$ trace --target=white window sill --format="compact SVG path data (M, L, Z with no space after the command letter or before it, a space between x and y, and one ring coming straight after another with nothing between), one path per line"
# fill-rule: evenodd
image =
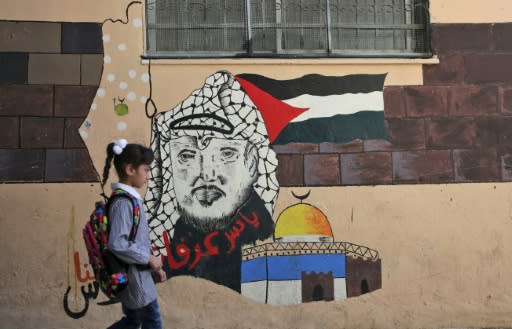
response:
M349 58L332 58L298 59L288 58L284 59L272 58L246 58L236 59L238 58L220 59L141 59L141 64L149 64L150 60L152 65L284 65L371 65L411 65L438 64L439 60L436 55L431 58Z

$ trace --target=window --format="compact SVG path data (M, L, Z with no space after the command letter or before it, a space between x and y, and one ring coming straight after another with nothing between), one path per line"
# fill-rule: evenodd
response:
M431 57L430 46L428 0L147 0L146 5L147 36L146 56L152 58L159 57L170 58L217 57Z

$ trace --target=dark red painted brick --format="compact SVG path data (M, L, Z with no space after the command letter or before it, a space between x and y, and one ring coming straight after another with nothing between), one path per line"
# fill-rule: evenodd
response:
M384 96L384 112L386 118L400 118L405 117L405 95L403 87L386 87L383 92Z
M503 113L508 114L512 114L512 86L508 85L507 86L503 86L499 87L499 96L501 107L499 110Z
M74 117L85 117L88 113L92 102L96 93L97 87L93 86L55 86L55 116Z
M64 124L64 118L47 118L25 117L21 119L21 148L60 148L63 146Z
M386 122L390 136L391 142L395 149L406 149L410 150L417 149L425 149L425 130L424 119L387 119Z
M365 140L364 143L364 150L365 152L386 151L390 151L394 149L393 145L391 142L384 140Z
M501 173L501 180L504 181L512 181L512 154L505 154L507 155L503 155L500 157L501 161L500 165Z
M17 117L0 117L0 148L19 148L19 122Z
M319 148L321 153L356 153L363 152L363 141L359 139L342 144L332 143L320 143Z
M65 121L64 144L64 148L77 148L86 147L80 135L79 134L78 130L84 120L80 118L66 118Z
M453 169L451 151L447 150L433 150L431 151L417 151L395 152L393 154L393 178L395 182L437 183L453 181Z
M44 150L32 150L10 149L0 149L0 182L43 182L44 176Z
M492 43L491 38L491 24L432 24L432 44L436 53L443 54L456 52L477 51L490 51Z
M484 86L472 85L470 86L459 86L450 88L450 115L463 116L487 115L497 112L497 107L498 88L495 86Z
M494 51L505 52L512 52L512 23L503 23L501 24L493 24L492 28L494 47Z
M422 117L443 116L448 113L448 95L446 87L432 86L415 86L413 87L408 87L404 88L407 113L407 117Z
M474 131L474 126L472 118L444 118L438 119L426 120L427 148L463 148L472 146Z
M439 63L430 65L423 65L423 71L424 85L455 84L462 84L464 80L464 57L460 54L455 54L453 55L443 55L439 56Z
M273 147L274 151L278 154L297 154L314 153L318 153L319 151L319 146L318 144L308 143L287 143L289 144L279 145L273 145Z
M495 181L499 179L500 174L498 170L498 162L496 149L490 148L481 148L483 149L460 150L454 150L453 153L455 173L455 181Z
M53 150L46 150L45 175L45 182L93 182L98 181L98 177L91 160L89 154L86 149L57 149Z
M512 74L512 55L503 55L481 54L474 54L472 55L467 55L465 62L466 82L472 84L495 82L510 82Z
M11 116L15 115L24 116L53 116L53 86L37 85L0 85L0 115L4 115Z
M387 152L369 152L371 153L351 154L345 154L341 155L341 169L342 185L363 185L386 184L392 183L392 168L391 153Z
M304 177L306 186L316 186L321 185L325 186L332 185L340 185L340 159L338 154L310 154L308 155L304 155Z
M499 117L495 119L499 122L498 131L498 150L501 154L508 153L512 153L512 117Z
M499 144L500 140L502 121L505 118L499 117L478 117L474 119L474 146L495 146Z
M277 178L280 186L304 186L304 160L302 155L293 155L279 154L278 157L279 164L277 170Z

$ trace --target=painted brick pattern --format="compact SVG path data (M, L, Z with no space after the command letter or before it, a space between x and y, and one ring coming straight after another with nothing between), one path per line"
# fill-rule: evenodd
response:
M512 181L512 64L512 44L509 39L512 34L512 23L494 24L432 24L432 48L439 58L440 64L423 66L424 86L390 86L384 88L384 112L390 140L359 140L344 144L322 143L318 148L313 144L291 144L277 147L281 166L296 168L296 175L303 175L299 179L291 172L279 176L281 186L356 185L428 183L446 183ZM334 160L334 155L339 155L339 163ZM333 172L339 166L340 174Z
M0 92L0 182L91 182L99 180L84 144L78 133L78 129L87 115L101 78L103 59L101 24L93 23L64 23L0 21Z

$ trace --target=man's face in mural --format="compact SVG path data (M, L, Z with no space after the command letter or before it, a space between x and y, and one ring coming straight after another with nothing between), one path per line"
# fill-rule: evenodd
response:
M196 137L183 136L170 141L171 162L175 192L179 209L184 220L199 229L205 231L221 228L228 224L236 210L247 200L256 177L257 167L257 155L256 150L249 142L242 140L234 140L219 138L203 138L199 143Z

